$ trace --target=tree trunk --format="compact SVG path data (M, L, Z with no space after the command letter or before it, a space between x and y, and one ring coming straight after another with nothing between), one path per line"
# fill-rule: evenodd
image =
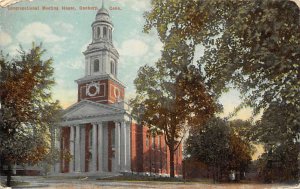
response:
M6 186L7 185L9 187L11 187L12 171L12 168L11 163L8 163L7 178Z
M170 156L170 177L173 178L175 177L175 173L174 168L175 167L174 164L174 146L171 145L169 148Z

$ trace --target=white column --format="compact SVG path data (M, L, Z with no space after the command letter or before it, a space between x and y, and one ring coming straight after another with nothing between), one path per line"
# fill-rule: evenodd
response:
M85 172L86 160L86 125L84 125L80 127L80 150L79 154L80 160L80 170L81 172Z
M127 122L126 127L126 134L127 132L126 136L127 138L126 147L126 170L129 171L131 170L131 122Z
M102 172L103 170L103 129L102 122L101 122L99 123L98 124L98 170Z
M97 171L97 124L95 124L97 123L93 124L92 137L92 171L95 171L93 172Z
M69 163L69 172L74 172L74 158L75 160L74 151L74 126L70 126L70 151L71 159Z
M120 169L120 124L117 122L115 122L115 170L117 173Z
M122 171L125 171L126 167L126 161L127 157L126 159L127 145L127 138L126 125L125 121L122 121L121 124L120 128L121 130L121 140L122 140L120 148L121 148L121 167Z
M76 172L80 172L80 162L81 164L80 159L80 126L78 125L74 128L76 128L75 143L75 170Z

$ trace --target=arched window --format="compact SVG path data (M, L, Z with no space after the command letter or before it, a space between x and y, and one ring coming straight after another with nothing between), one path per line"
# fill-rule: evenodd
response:
M111 74L113 74L114 76L115 72L115 64L112 60L111 63Z
M97 38L100 38L100 33L101 35L100 28L100 27L97 27Z
M105 26L103 29L103 37L106 38L107 38L107 28Z
M110 28L109 33L109 38L111 42L112 39L112 32Z
M97 58L94 62L94 72L99 72L99 61Z

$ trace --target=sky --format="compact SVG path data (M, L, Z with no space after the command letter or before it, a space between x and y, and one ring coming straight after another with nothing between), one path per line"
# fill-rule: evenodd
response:
M80 10L80 7L94 7L101 8L102 0L32 0L15 3L9 6L11 8L0 8L0 49L13 56L16 55L20 45L25 49L29 49L33 41L38 44L42 42L44 47L47 51L44 58L53 57L54 63L56 84L53 89L53 99L58 99L65 108L77 102L77 84L73 81L84 76L84 56L82 53L91 41L92 35L91 25L95 18L97 10ZM114 26L113 39L113 43L120 55L118 73L118 77L126 86L126 98L127 100L134 96L135 92L133 81L136 77L138 69L145 64L153 65L159 58L162 45L155 30L151 31L148 35L142 32L145 21L143 16L144 12L150 9L150 0L105 0L105 8L109 10ZM224 116L228 115L241 101L239 97L239 92L232 89L229 93L225 94L221 97L221 102L224 106ZM251 113L250 109L243 109L235 118L246 119L250 117ZM19 7L28 8L39 7L39 10L13 10ZM73 7L77 10L62 10L63 7ZM43 5L49 9L54 9L58 8L58 10L42 10ZM7 2L13 2L17 0L4 0L2 5ZM202 53L200 49L196 54L200 57Z

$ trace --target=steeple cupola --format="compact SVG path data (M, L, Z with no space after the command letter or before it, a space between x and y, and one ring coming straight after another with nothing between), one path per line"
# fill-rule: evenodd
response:
M93 42L102 40L112 42L112 36L113 26L109 13L105 8L102 8L98 10L95 20L92 25L93 31Z

